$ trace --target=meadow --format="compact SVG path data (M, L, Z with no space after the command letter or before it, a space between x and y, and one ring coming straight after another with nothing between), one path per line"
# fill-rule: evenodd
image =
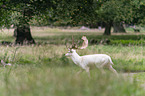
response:
M1 52L0 58L6 62L12 64L12 66L0 67L0 95L3 96L144 96L145 92L145 72L144 74L145 68L145 49L143 37L144 35L144 29L139 33L134 33L131 29L127 29L127 33L123 34L117 34L113 33L112 36L105 36L107 37L102 36L104 30L87 30L69 29L56 28L40 27L32 27L31 31L33 36L37 43L36 45L12 46L0 45L0 54ZM93 53L100 54L98 53L110 55L114 63L113 67L116 69L119 74L119 78L111 72L105 68L106 74L101 74L100 70L94 69L96 70L91 70L91 77L90 79L85 71L78 75L75 74L81 69L74 64L70 58L65 57L65 53L68 51L65 45L67 43L71 43L71 36L73 35L76 43L79 39L81 44L81 36L86 35L89 41L96 40L100 41L109 38L113 43L108 44L104 44L94 43L89 42L89 46L83 50L77 50L78 55L95 54ZM7 41L14 42L15 38L12 37L13 33L13 29L7 30L6 28L5 30L1 30L0 35L1 41Z

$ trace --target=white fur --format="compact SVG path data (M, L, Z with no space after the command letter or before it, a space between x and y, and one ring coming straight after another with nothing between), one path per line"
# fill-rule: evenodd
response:
M110 56L109 56L105 54L97 54L89 55L79 56L76 52L76 50L72 49L70 49L68 53L64 55L67 56L71 57L71 58L75 64L79 66L83 69L86 70L86 71L89 75L90 76L89 70L91 69L89 68L94 68L94 66L101 70L103 72L104 72L103 67L107 67L108 68L113 72L116 74L117 74L116 70L112 67L113 63Z

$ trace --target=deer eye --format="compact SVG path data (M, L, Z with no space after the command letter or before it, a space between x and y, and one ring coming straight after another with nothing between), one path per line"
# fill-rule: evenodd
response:
M70 53L73 53L73 51L70 51Z

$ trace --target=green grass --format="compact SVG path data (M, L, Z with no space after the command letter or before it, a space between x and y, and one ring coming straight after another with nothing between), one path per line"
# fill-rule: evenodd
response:
M92 78L88 79L85 72L78 76L75 75L77 68L73 67L63 67L65 68L59 67L52 67L42 66L36 67L29 65L31 66L22 66L9 68L1 70L1 78L0 80L2 84L0 92L2 96L49 96L47 95L56 96L69 96L67 95L74 96L88 96L92 95L101 96L128 96L133 95L137 96L141 96L143 94L143 90L138 86L136 82L133 83L135 84L132 84L125 80L120 78L112 78L115 76L112 74L100 75L99 72L98 71L92 71L91 74ZM9 71L11 72L6 72ZM94 73L97 72L98 72L98 73Z
M30 65L30 66L13 67L11 70L8 68L5 70L0 71L4 74L1 74L1 78L4 78L0 81L3 82L1 88L6 90L5 91L1 90L2 95L7 96L49 96L47 95L56 96L69 96L67 95L74 96L88 96L92 95L101 96L129 96L131 95L140 96L144 93L142 89L141 90L135 81L134 84L132 84L125 80L120 78L112 78L115 76L112 74L107 74L102 76L102 75L95 73L96 72L100 73L97 71L92 71L91 74L92 78L88 79L85 72L78 76L76 76L76 69L78 68L72 67L64 67L66 68L58 67L46 67L48 66L35 67ZM5 71L11 71L9 73Z
M4 46L0 46L0 59L2 59L6 62L10 62L14 65L10 67L8 65L6 68L0 67L0 95L3 96L70 96L128 96L143 96L145 93L144 89L139 85L143 84L144 78L144 73L140 73L136 74L132 77L133 81L132 82L128 76L123 76L124 72L145 71L145 54L144 56L145 51L145 47L136 45L137 46L122 46L121 44L117 45L89 45L86 49L82 50L77 50L79 55L94 54L94 53L99 54L108 54L112 59L114 63L113 67L116 69L119 74L119 77L117 77L109 71L110 70L105 69L106 73L102 75L100 71L96 69L97 70L91 70L91 78L89 79L86 72L82 72L81 74L77 75L75 74L81 69L73 63L71 59L64 56L64 54L68 51L64 44L69 39L70 41L72 40L68 38L73 34L79 39L84 33L89 38L95 38L95 34L98 32L92 32L88 33L86 32L82 33L78 32L65 32L61 30L57 29L46 29L40 30L32 29L32 33L35 38L36 42L47 42L52 44L47 44L27 46L10 46L12 47ZM14 42L14 38L10 36L13 34L5 32L3 36L6 40ZM119 36L112 36L112 38L119 38ZM101 38L104 36L97 36ZM131 36L130 36L130 38L136 38ZM11 40L7 38L11 37ZM2 40L4 39L0 37ZM58 34L55 36L53 35ZM140 81L136 80L139 79Z

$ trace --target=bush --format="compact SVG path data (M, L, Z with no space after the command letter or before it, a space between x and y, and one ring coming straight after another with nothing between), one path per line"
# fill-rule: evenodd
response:
M115 63L113 64L115 65L113 65L116 70L126 72L144 72L145 70L144 61L143 63L144 59L140 60L130 59L130 60L116 59L112 61Z
M134 46L139 45L145 45L145 42L142 40L111 40L110 45L126 45L124 46L132 45L136 45Z

